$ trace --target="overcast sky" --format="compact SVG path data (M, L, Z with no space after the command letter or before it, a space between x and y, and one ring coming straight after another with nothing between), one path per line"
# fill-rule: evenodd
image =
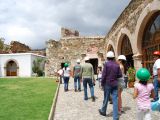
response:
M71 28L79 31L81 36L94 36L99 35L105 36L110 29L113 24L124 9L128 5L131 0L0 0L0 37L5 38L5 43L8 44L13 40L16 40L29 46L34 49L46 48L45 42L50 39L59 40L60 38L60 33L61 27Z

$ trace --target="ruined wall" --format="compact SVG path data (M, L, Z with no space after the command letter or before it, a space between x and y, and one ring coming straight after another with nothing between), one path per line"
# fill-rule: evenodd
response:
M65 28L61 28L61 37L72 37L79 36L79 32L77 30L73 30Z
M26 45L17 41L11 41L10 45L10 49L12 53L16 53L27 52L31 50L29 47L29 46Z
M71 63L70 64L71 69L77 59L81 59L82 60L86 55L90 55L90 57L94 57L93 58L98 56L99 59L104 60L103 58L104 46L104 37L62 37L59 41L51 40L47 42L47 47L46 52L47 60L45 69L46 71L46 76L50 76L54 75L54 71L55 72L61 67L61 63L67 62Z

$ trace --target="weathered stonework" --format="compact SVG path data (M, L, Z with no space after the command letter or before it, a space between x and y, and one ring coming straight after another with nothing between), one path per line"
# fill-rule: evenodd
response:
M121 43L125 35L128 37L132 47L133 55L132 57L134 61L134 64L137 69L142 66L142 61L141 57L138 59L137 60L135 56L142 55L142 45L143 35L148 22L151 20L153 15L158 11L160 11L160 0L132 0L129 4L121 14L105 37L105 44L106 52L107 52L110 45L112 46L115 52L116 56L116 58L119 54L123 54L121 53L121 49L123 46Z
M142 38L145 27L147 23L151 18L153 14L160 10L160 0L132 0L129 4L121 14L105 37L106 38L100 37L83 37L79 36L79 32L77 31L70 30L63 28L61 34L62 34L62 38L58 41L50 40L47 44L46 57L47 55L46 70L46 75L49 76L53 75L55 70L56 71L59 67L60 68L61 63L68 62L72 65L73 65L76 60L76 59L80 58L82 60L86 55L91 57L89 58L97 58L98 60L98 64L102 62L107 51L111 48L114 50L116 57L120 54L121 54L121 48L123 47L122 42L124 36L127 36L131 45L133 53L132 57L134 61L135 68L137 69L142 66L141 61L142 63L142 48L141 46L142 42Z
M65 63L66 62L70 63L70 65L71 69L77 59L81 59L82 62L85 56L89 56L92 60L92 58L97 58L99 61L99 63L103 61L104 60L103 56L104 50L104 37L96 36L98 37L79 37L75 36L73 37L72 35L67 37L62 37L59 41L51 40L50 39L47 43L46 56L47 56L46 67L46 76L51 76L61 67L61 63Z
M135 26L136 28L137 21L139 17L142 12L142 11L147 5L153 1L154 0L132 0L130 3L121 14L114 24L110 30L107 34L105 40L106 38L106 42L107 44L108 40L115 40L116 43L117 41L117 36L121 29L122 28L127 28L132 34L135 30Z
M28 48L30 47L17 41L11 41L10 45L10 49L12 53L16 53L27 52L31 50L32 49Z

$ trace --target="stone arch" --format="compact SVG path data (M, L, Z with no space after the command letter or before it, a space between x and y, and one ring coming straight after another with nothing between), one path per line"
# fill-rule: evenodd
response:
M145 28L148 22L153 15L160 10L160 1L156 0L146 6L144 10L142 12L137 22L136 28L135 31L136 44L137 48L137 54L142 54L142 39Z
M19 72L19 65L17 61L18 60L12 59L8 59L10 60L7 60L4 66L5 76L18 76Z
M121 53L122 42L125 35L126 36L129 38L129 41L131 45L132 50L134 53L133 47L134 49L134 43L132 43L132 36L129 30L125 28L122 28L118 35L117 41L116 50L117 55L120 55Z
M115 46L112 40L109 40L109 41L106 47L106 52L107 52L113 49L114 54L115 52Z
M131 41L131 35L129 31L130 30L125 29L121 29L121 31L118 36L118 38L117 42L118 40L117 45L117 53L118 55L122 54L126 56L127 61L127 65L128 67L131 66L133 67L134 66L133 55L133 43Z

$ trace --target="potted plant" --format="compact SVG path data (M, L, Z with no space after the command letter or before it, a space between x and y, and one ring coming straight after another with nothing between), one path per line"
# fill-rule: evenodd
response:
M136 71L134 67L129 67L128 72L127 70L128 82L128 87L130 88L134 87L135 77Z

